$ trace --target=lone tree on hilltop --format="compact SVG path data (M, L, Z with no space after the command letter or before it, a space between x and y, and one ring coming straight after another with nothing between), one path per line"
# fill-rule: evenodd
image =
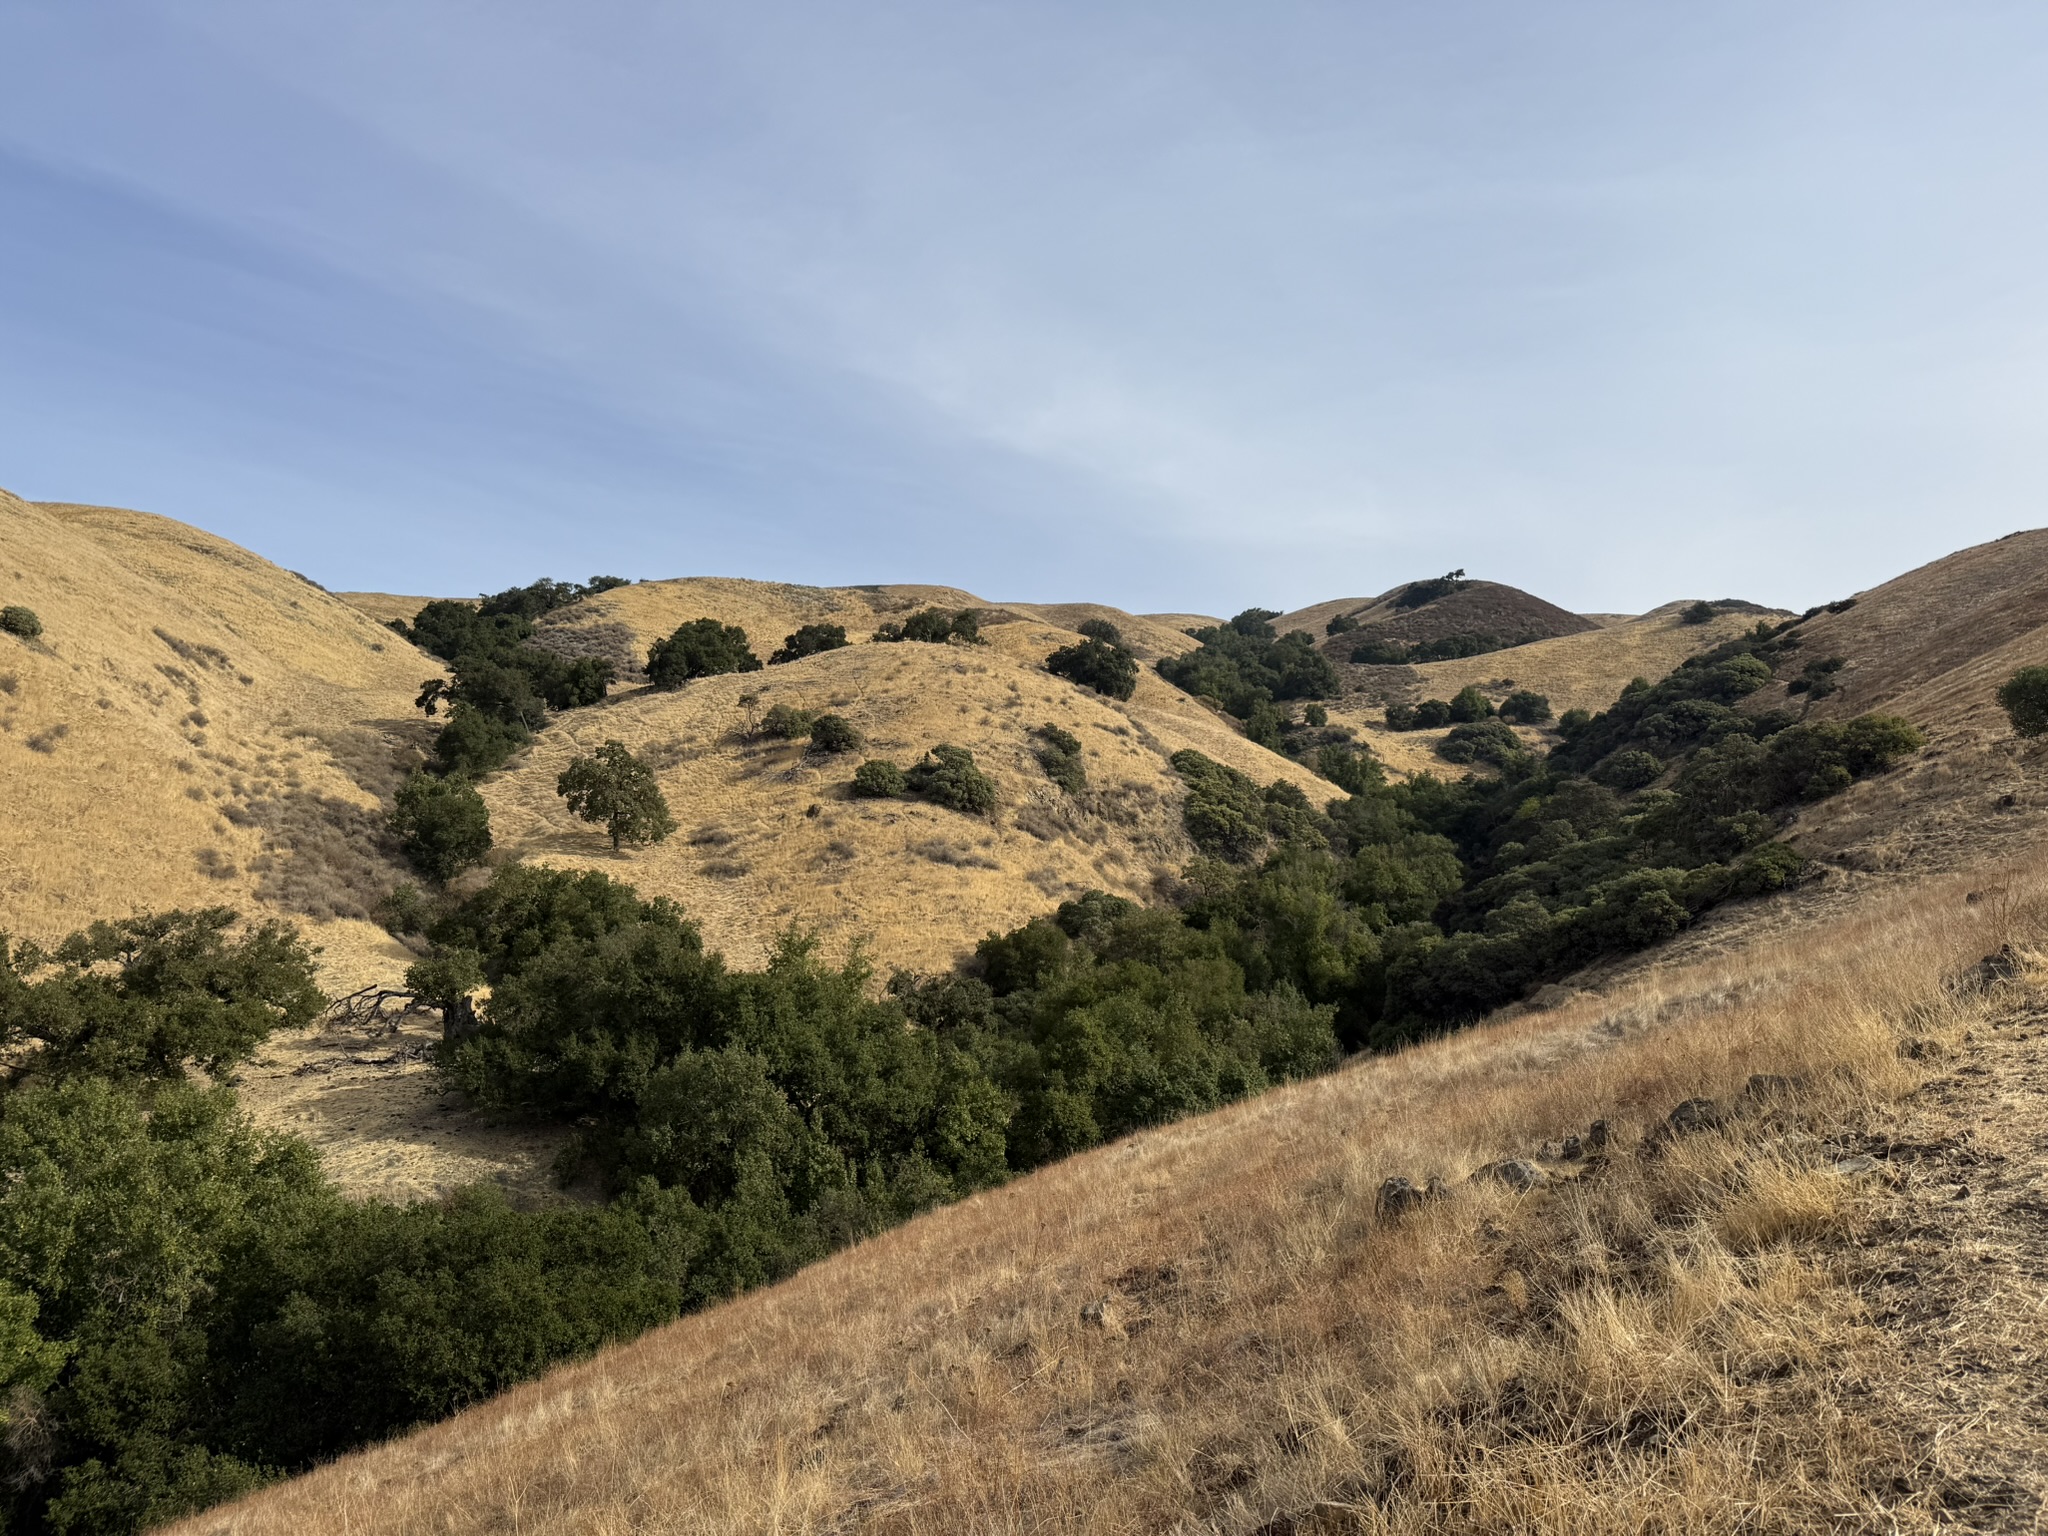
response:
M745 630L708 617L686 623L651 647L646 670L655 688L667 691L678 689L691 679L704 676L759 671L763 665L750 649Z
M676 824L649 765L636 757L619 741L609 739L594 755L576 758L558 778L557 790L574 814L589 822L604 824L616 853L625 843L640 844L660 842L676 830Z
M487 805L465 775L456 772L442 778L416 769L397 793L389 824L409 862L422 874L441 883L482 860L492 845Z
M2048 734L2048 667L2022 667L1997 691L1997 701L2006 712L2016 735L2030 738Z

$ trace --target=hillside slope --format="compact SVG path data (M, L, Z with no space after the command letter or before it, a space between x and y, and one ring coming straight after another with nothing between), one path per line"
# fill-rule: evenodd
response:
M34 643L0 635L0 787L10 811L0 822L0 926L27 938L48 939L95 919L172 906L232 905L315 923L335 985L386 968L402 951L366 920L369 907L401 875L382 830L382 807L423 733L411 699L432 661L314 584L198 528L121 509L30 503L0 492L0 592L39 613L45 632Z
M1145 671L1130 702L1111 700L1046 673L1042 660L1077 634L1034 609L990 604L960 590L920 587L828 589L706 578L637 583L550 615L537 638L570 654L606 654L631 678L654 640L701 616L741 625L762 657L802 623L841 623L853 645L759 672L701 679L674 693L627 685L604 704L557 717L526 755L484 786L500 851L507 856L605 870L681 903L704 925L709 942L742 963L758 963L777 933L793 924L821 935L832 953L865 936L881 965L943 970L991 930L1004 930L1091 886L1152 902L1194 852L1180 825L1181 782L1167 759L1189 746L1266 782L1286 778L1320 801L1334 790L1305 769L1244 739L1232 724ZM682 831L663 845L614 856L599 831L569 816L554 783L570 758L615 738L654 761ZM998 786L998 809L985 819L915 802L856 800L850 775L863 756L885 756L907 766L940 742L966 747ZM748 735L742 698L842 714L867 738L863 750L835 757ZM981 611L984 646L866 643L876 625L930 604ZM1081 737L1090 787L1077 797L1060 792L1037 763L1032 729L1050 721ZM1193 646L1184 633L1094 604L1051 609L1063 620L1110 617L1144 656Z
M1975 1243L1939 1210L1982 1191L2017 1213L2039 1207L2029 1128L1995 1095L1924 1100L1982 1031L2037 1038L2048 999L2039 964L1988 990L1950 981L1989 948L2048 937L2039 865L2001 874L2013 898L1996 910L1938 883L1813 932L1450 1037L1087 1154L911 1223L765 1290L680 1322L438 1425L173 1527L183 1536L348 1530L355 1536L449 1536L500 1531L1024 1532L1691 1531L1832 1529L1850 1509L1867 1529L2028 1529L2044 1488L2025 1413L2030 1355L2009 1328L2046 1251L2036 1221L2003 1223L2004 1247ZM1918 1167L1964 1141L1959 1109L1994 1115L1962 1187L1909 1194ZM1387 1179L1446 1179L1435 1199L1389 1202ZM1973 1262L1956 1262L1911 1235L1952 1232ZM1940 1372L1966 1366L1966 1418ZM2025 1065L2017 1047L1965 1072Z

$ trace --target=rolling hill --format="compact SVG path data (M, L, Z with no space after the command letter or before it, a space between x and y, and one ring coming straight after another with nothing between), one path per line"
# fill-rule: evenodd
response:
M2048 1096L2027 1046L2048 1019L2048 797L2036 791L2044 747L2014 741L1989 695L2011 668L2048 659L2048 534L2025 534L1957 554L1801 621L1796 657L1835 689L1768 687L1744 703L1832 720L1874 708L1907 714L1929 737L1924 754L1798 813L1787 836L1816 861L1799 890L1716 908L1670 944L1585 972L1470 1029L1135 1136L1018 1178L418 1433L185 1523L190 1532L1106 1530L1806 1529L1853 1507L1889 1529L2040 1509L2039 1467L2007 1428L2025 1395L1998 1330L2026 1276L2044 1269L2033 1114ZM942 971L976 940L1093 887L1155 902L1190 856L1172 753L1182 747L1325 799L1329 786L1147 671L1124 704L1069 686L1041 665L1089 617L1114 621L1145 660L1188 650L1191 616L1137 616L1091 604L1000 605L948 587L825 588L691 577L620 587L547 616L537 641L566 655L612 657L624 682L606 702L552 716L529 750L484 783L501 859L605 871L679 903L742 965L793 925L892 965ZM0 641L0 784L16 811L0 841L0 928L46 938L95 916L214 901L310 923L331 988L394 979L412 954L366 918L399 870L381 830L384 806L431 732L411 701L439 664L382 626L421 599L332 593L193 528L141 513L0 499L0 599L37 609L43 637ZM317 1028L269 1043L241 1087L259 1124L306 1134L351 1192L403 1199L493 1179L537 1198L561 1132L484 1123L443 1096L424 1059L430 1018L384 1029ZM1421 640L1510 612L1550 626L1540 639L1462 660L1344 669L1332 709L1400 771L1447 772L1428 733L1388 733L1373 720L1389 699L1529 689L1586 709L1757 622L1749 604L1688 625L1676 605L1595 624L1484 582L1419 605L1331 602L1281 619L1287 628L1346 613ZM761 655L804 622L867 631L929 604L980 609L985 646L868 643L658 693L638 673L651 642L699 616L743 625ZM744 728L774 703L834 710L899 762L943 741L970 748L999 789L991 817L849 797L852 758L811 754ZM621 857L562 809L553 780L572 755L614 738L653 761L682 828L672 841ZM1064 795L1037 764L1030 730L1050 720L1083 740L1088 789ZM1920 1167L1969 1175L1936 1219L1912 1183ZM1933 1255L1977 1238L1977 1199L1999 1236L1966 1266ZM1963 1328L1976 1375L1943 1395Z

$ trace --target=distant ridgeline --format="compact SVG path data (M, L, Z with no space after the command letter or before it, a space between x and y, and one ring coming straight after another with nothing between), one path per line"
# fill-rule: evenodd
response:
M1083 1148L1332 1067L1344 1053L1455 1025L1591 960L1655 943L1719 900L1782 887L1802 861L1774 838L1784 812L1885 767L1921 744L1904 720L1870 716L1830 726L1734 709L1797 655L1797 621L1718 646L1656 683L1636 682L1602 715L1569 714L1548 757L1494 743L1498 777L1385 785L1372 758L1339 739L1309 745L1350 783L1326 804L1182 751L1186 828L1200 851L1174 904L1149 909L1095 891L983 944L958 974L875 979L857 959L835 967L791 934L758 971L728 967L679 908L598 874L509 865L471 896L411 893L388 917L423 952L407 983L450 1019L439 1070L476 1101L574 1129L563 1172L598 1184L608 1202L523 1212L486 1189L408 1208L343 1200L304 1141L252 1130L223 1081L273 1029L305 1024L322 1009L308 949L287 926L241 924L226 910L102 923L52 949L0 946L0 1327L4 1332L6 1530L127 1534L478 1401L554 1364L790 1270L922 1210ZM1159 669L1285 741L1277 700L1312 700L1335 684L1328 661L1254 609ZM409 632L455 661L455 719L516 686L570 708L604 678L527 656L528 613L492 599L494 610L429 604ZM703 619L662 643L675 672L760 666L737 632ZM1122 688L1126 653L1112 632L1070 649L1078 687ZM1078 772L1064 732L1041 726L1039 751L1054 782Z

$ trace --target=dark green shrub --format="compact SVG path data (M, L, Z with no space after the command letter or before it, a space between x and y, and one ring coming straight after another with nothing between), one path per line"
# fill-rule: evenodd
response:
M1334 665L1314 647L1313 637L1303 630L1276 637L1270 620L1277 616L1273 611L1254 608L1239 614L1226 625L1188 631L1200 643L1199 649L1157 662L1157 671L1166 681L1195 696L1212 698L1240 720L1248 720L1256 704L1335 697L1341 689Z
M778 704L770 707L761 720L759 730L762 735L785 740L801 739L810 735L818 717L816 712L785 704Z
M1448 703L1448 717L1454 723L1474 722L1490 718L1495 712L1492 704L1476 685L1467 685Z
M1397 731L1407 731L1417 728L1416 710L1414 706L1400 702L1392 702L1385 707L1385 723L1389 729Z
M521 724L503 721L474 707L458 704L434 741L434 764L444 774L478 778L500 767L531 741L531 733Z
M1688 625L1702 625L1712 622L1718 611L1712 603L1702 600L1693 603L1683 610L1680 616L1682 623Z
M1411 656L1411 646L1397 639L1371 638L1356 644L1350 652L1349 659L1352 663L1362 665L1398 665L1407 663Z
M832 624L806 624L785 638L783 645L768 657L768 665L784 664L845 646L849 643L843 626Z
M604 826L616 853L624 843L640 845L664 841L677 827L651 766L633 755L623 743L609 739L593 755L576 757L558 777L557 791L573 814L586 821Z
M1592 777L1601 784L1625 792L1641 788L1655 781L1664 771L1663 761L1652 753L1631 749L1613 755L1594 769Z
M1413 721L1415 729L1434 729L1453 723L1454 718L1451 703L1438 699L1426 699L1414 706Z
M1590 725L1593 717L1590 712L1582 708L1568 709L1558 720L1558 731L1566 742L1571 742Z
M1080 686L1086 686L1107 697L1129 699L1134 693L1138 677L1138 665L1134 657L1120 646L1095 638L1088 638L1076 644L1058 649L1046 658L1045 665L1048 671Z
M1118 626L1108 620L1097 618L1090 618L1077 625L1075 630L1086 639L1094 639L1113 646L1123 646L1123 637Z
M996 792L993 783L976 767L971 751L953 745L942 744L932 748L918 764L912 766L904 775L909 791L933 803L968 814L985 814L995 808Z
M1997 701L2007 715L2015 734L2028 738L2048 734L2048 666L2019 668L1997 691Z
M1319 728L1328 726L1328 711L1322 704L1311 702L1303 708L1303 721L1307 726Z
M1481 761L1502 767L1527 755L1513 731L1498 719L1456 725L1436 746L1436 753L1447 761L1462 764Z
M1442 577L1408 584L1394 599L1395 607L1403 610L1416 608L1463 589L1472 584L1464 579L1464 572L1461 568Z
M905 641L945 644L956 638L971 644L985 643L980 635L978 611L973 609L954 611L931 607L913 613L900 623L886 623L878 627L872 638L879 642L898 642Z
M1518 690L1507 697L1498 708L1499 718L1516 724L1537 725L1551 718L1551 706L1547 697L1527 690Z
M0 631L33 641L43 634L43 626L38 615L26 606L11 605L0 609Z
M594 576L588 583L579 584L543 578L527 586L513 588L481 599L475 611L479 616L487 618L506 613L528 622L587 597L630 584L626 579L613 576Z
M863 762L852 777L852 792L856 797L871 798L897 798L908 792L908 782L902 770L894 763L886 760L874 759Z
M1360 626L1358 620L1351 615L1339 614L1326 623L1326 636L1333 637L1357 630Z
M1034 733L1043 743L1037 754L1038 760L1054 783L1069 795L1080 793L1086 787L1086 776L1080 739L1057 725L1049 722L1037 728Z
M650 649L646 672L657 689L673 690L698 677L757 671L763 665L750 649L744 629L706 617L686 623Z
M487 805L467 777L457 772L441 778L415 770L396 794L389 825L408 861L422 874L441 883L482 860L492 845Z
M422 933L434 916L435 906L412 882L404 882L395 887L378 902L373 915L378 924L394 936L405 936Z
M1329 743L1316 750L1314 766L1317 773L1352 795L1364 794L1384 783L1384 770L1375 756L1363 746L1349 743Z
M813 750L836 754L858 749L863 743L863 736L848 720L835 714L822 714L814 721L809 734Z

